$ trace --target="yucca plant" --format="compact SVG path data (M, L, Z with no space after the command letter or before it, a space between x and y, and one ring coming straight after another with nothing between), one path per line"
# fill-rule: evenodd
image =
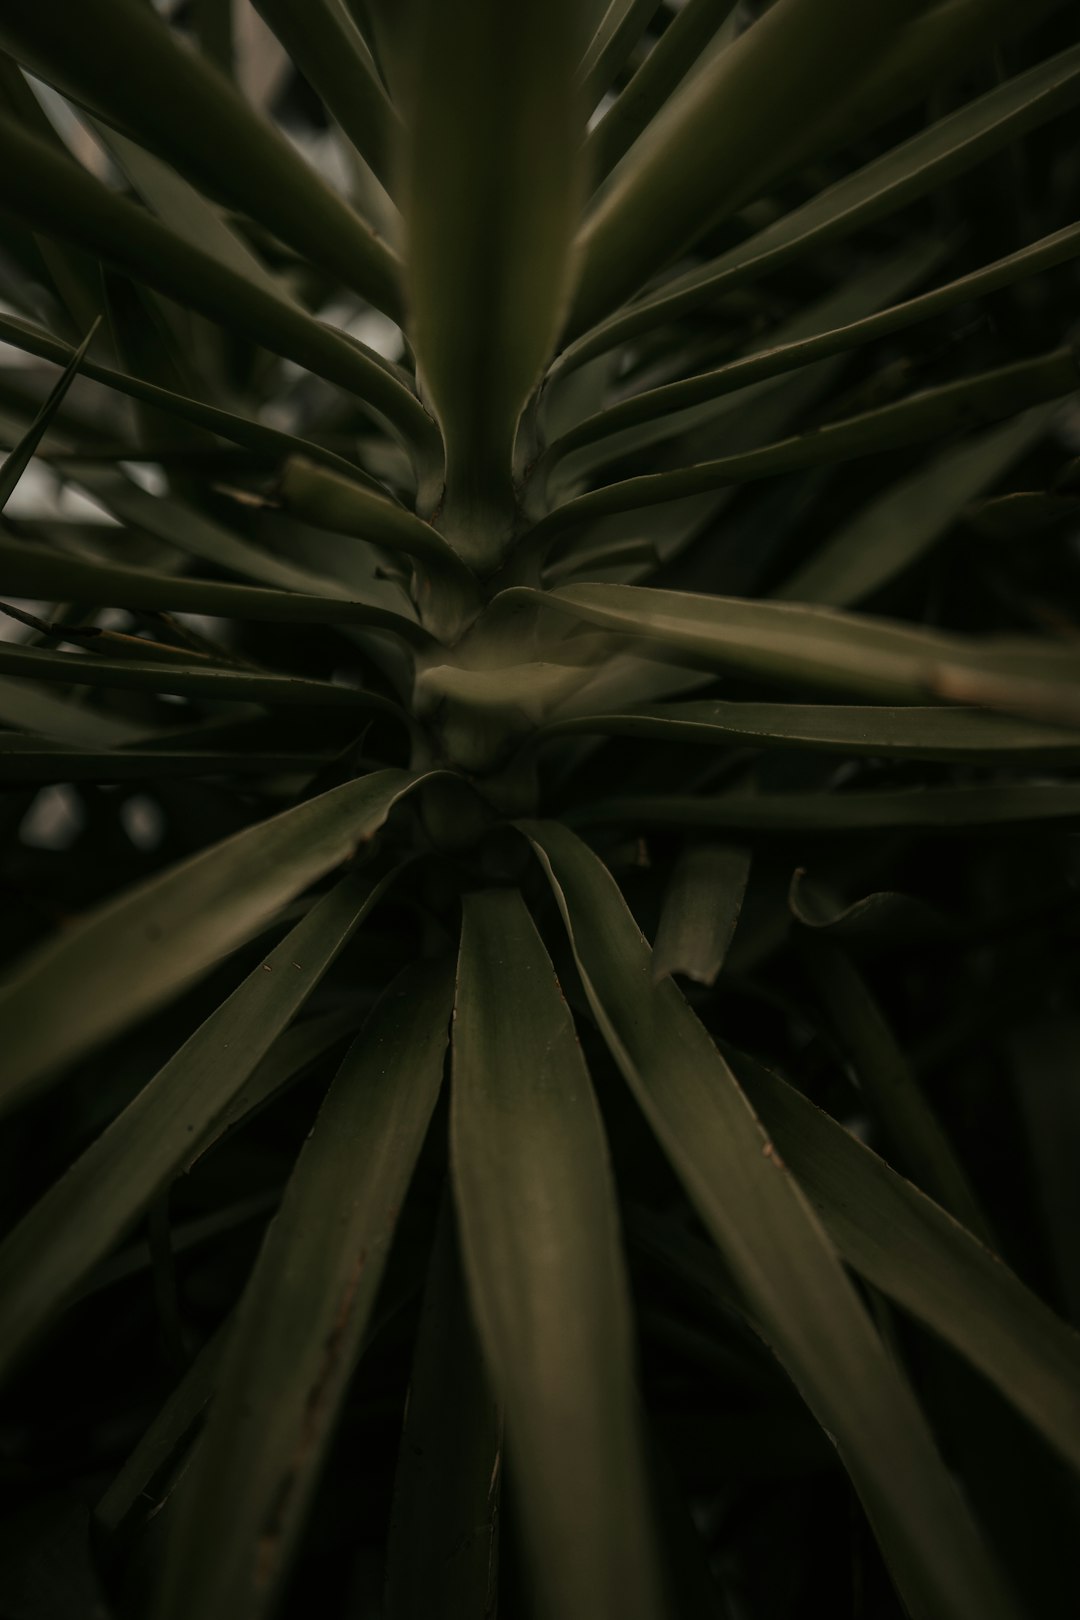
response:
M0 746L5 975L0 997L6 1239L0 1249L3 1481L11 1516L0 1541L0 1613L12 1620L253 1620L264 1615L537 1620L799 1620L812 1612L871 1620L1005 1620L1075 1614L1080 1362L1068 1316L1080 1308L1075 992L1080 739L1074 316L1080 48L1074 7L995 0L459 0L255 0L255 13L228 0L3 0L0 10L1 373ZM252 82L253 25L271 68Z

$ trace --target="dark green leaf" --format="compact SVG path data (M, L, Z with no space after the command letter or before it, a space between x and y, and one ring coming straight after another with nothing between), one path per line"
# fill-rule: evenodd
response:
M613 1056L727 1263L750 1312L837 1448L855 1483L906 1604L919 1620L970 1620L971 1614L1016 1616L1016 1608L941 1458L901 1371L885 1350L809 1204L757 1120L726 1064L669 978L654 984L648 949L608 872L586 846L556 823L522 824L546 871L568 930L589 1004Z
M502 1474L502 1422L488 1381L470 1314L449 1201L442 1210L428 1273L396 1473L387 1562L387 1620L492 1620L496 1612L499 1508Z
M673 91L702 58L715 34L734 8L735 0L687 0L593 130L586 144L586 160L590 176L596 184L602 180L650 124Z
M792 885L791 909L798 922L805 916L819 919L802 952L803 966L826 1011L841 1046L849 1058L871 1115L877 1119L915 1180L975 1235L990 1243L993 1231L949 1140L918 1083L897 1040L865 978L840 945L822 933L821 920L827 925L836 910L833 898L797 872Z
M654 977L678 973L705 985L713 985L719 975L738 921L750 869L751 851L738 845L702 843L689 845L679 857L666 891L652 958Z
M271 705L347 708L390 715L403 720L404 714L396 704L378 694L331 682L208 664L157 661L153 644L146 642L146 658L97 656L96 652L70 653L0 641L0 675L15 675L71 685L141 690L229 702L254 702ZM68 736L65 741L87 740ZM106 638L94 638L105 645Z
M424 962L407 970L388 989L342 1063L300 1155L237 1310L208 1424L171 1530L157 1609L160 1619L244 1620L267 1613L282 1579L376 1298L397 1220L441 1084L451 1005L451 976L446 964Z
M588 357L697 308L724 292L778 269L802 255L888 215L969 170L1025 133L1068 110L1080 96L1080 44L1074 44L1054 57L1009 80L932 124L713 260L669 281L599 325L567 349L558 367L581 364ZM771 88L765 102L773 105Z
M480 1340L504 1409L510 1465L523 1506L522 1521L538 1615L547 1620L593 1620L598 1614L656 1618L661 1612L635 1388L629 1307L610 1172L601 1122L571 1019L544 948L521 899L510 890L466 897L454 1023L451 1158L464 1264Z
M892 486L831 533L825 544L790 575L773 595L780 600L815 602L846 608L870 595L923 555L956 522L971 499L997 480L1046 433L1053 407L1038 407L945 452Z
M1080 783L1049 783L831 793L809 792L762 793L736 792L710 797L646 795L618 797L570 811L567 818L580 826L611 824L667 828L700 827L734 830L756 835L871 831L886 828L945 830L1080 817Z
M905 0L880 0L871 9L853 0L783 0L684 83L653 122L647 139L627 158L587 220L580 239L581 265L570 330L579 334L633 294L644 281L713 224L728 216L815 148L816 129L830 116L848 84L857 83L882 55L896 48L912 12Z
M159 748L147 753L133 749L93 752L74 749L59 749L31 737L8 743L0 741L0 786L84 781L104 783L190 777L240 776L294 773L307 777L327 761L326 753L260 753L250 750L232 752Z
M96 321L79 347L73 354L29 428L20 440L8 453L0 469L0 511L4 507L34 455L77 374L97 329Z
M741 1084L844 1259L878 1288L930 1326L1000 1388L1074 1468L1080 1470L1080 1340L1000 1260L928 1198L791 1086L743 1053L730 1054Z
M406 273L411 342L446 443L447 487L442 523L453 544L469 562L489 570L500 558L513 518L512 464L519 418L548 358L569 294L570 245L579 207L584 112L573 77L579 56L578 9L572 0L520 0L510 11L497 0L476 0L467 9L447 7L442 0L415 0L411 16L411 72L400 193L407 238Z
M6 590L12 595L56 601L81 601L105 606L193 613L270 622L364 625L394 631L413 644L425 645L430 637L412 620L382 608L333 596L324 598L286 591L178 577L141 568L120 567L9 540L0 540L0 569Z
M622 429L721 398L762 379L777 376L881 338L1054 267L1080 255L1080 225L1069 226L1002 259L898 305L799 340L771 344L709 372L638 393L579 424L551 449L553 454L562 454Z
M304 257L311 257L377 307L396 313L399 299L397 264L387 249L279 134L252 111L236 88L195 52L187 51L155 11L138 0L53 0L47 11L28 0L9 0L0 19L0 39L13 56L39 76L131 134L213 196L259 219Z
M208 1404L215 1388L228 1329L232 1322L228 1322L202 1348L183 1377L176 1385L94 1508L94 1522L109 1540L121 1534L141 1503L150 1505L145 1499L155 1478L169 1465L191 1434Z
M234 443L277 456L301 455L337 469L362 482L367 476L344 459L318 445L263 423L180 394L142 379L84 359L80 368L83 375L116 391L208 430ZM0 314L0 339L27 353L66 365L75 351L71 346L53 337L41 327L7 314ZM375 480L367 480L375 488Z
M391 184L395 141L400 139L398 114L372 67L361 38L344 9L332 0L253 0L257 8L358 151L384 185Z
M625 64L660 5L660 0L610 0L581 60L578 72L587 108L595 107Z
M21 1221L0 1247L0 1271L5 1307L0 1358L8 1370L67 1299L90 1268L102 1258L181 1168L194 1143L206 1136L272 1044L311 993L381 893L384 884L365 876L352 876L328 893L207 1020ZM73 1007L70 991L64 1006Z
M1066 346L1030 360L1024 360L968 378L927 389L902 400L754 449L668 471L631 477L575 497L542 519L529 536L530 548L540 555L551 540L578 524L660 503L708 493L731 485L872 455L1012 417L1025 408L1075 392L1080 381L1075 351Z
M35 138L7 116L0 116L0 203L36 229L76 243L184 305L224 323L355 394L384 415L410 441L433 452L433 428L429 417L394 369L344 333L317 320L285 298L265 290L197 246L191 245L147 212ZM139 15L151 15L134 0L129 0Z
M370 841L398 801L424 778L399 770L385 770L350 782L244 830L156 876L79 919L33 953L0 990L0 1042L5 1052L3 1103L8 1107L64 1064L153 1010L230 950L252 937L282 906ZM56 1004L64 1005L64 1018L55 1017Z
M580 714L547 722L541 736L591 732L695 742L724 748L739 742L757 747L832 752L843 754L986 763L1075 761L1080 758L1080 730L1056 729L971 708L858 706L695 700L646 705L612 713Z

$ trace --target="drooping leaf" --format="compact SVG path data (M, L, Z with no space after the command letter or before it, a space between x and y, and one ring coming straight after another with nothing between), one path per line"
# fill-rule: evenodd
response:
M818 885L808 902L805 886L806 872L800 868L793 876L789 891L789 910L802 928L848 948L867 946L895 947L947 941L960 935L960 926L953 918L917 896L893 891L877 891L846 905Z
M785 1081L745 1054L733 1052L729 1055L743 1088L844 1259L873 1284L935 1330L997 1386L1076 1469L1080 1470L1080 1349L1075 1332L1060 1321L1004 1263L943 1210Z
M966 522L975 532L996 539L1023 539L1035 534L1056 529L1080 515L1080 496L1074 494L1032 490L1010 492L975 504L965 515Z
M538 1614L549 1620L586 1620L601 1613L657 1618L661 1610L638 1417L627 1293L605 1143L591 1086L550 961L519 895L506 889L466 897L454 1022L451 1109L451 1166L464 1263L479 1336L505 1415L509 1462L524 1508L522 1520Z
M151 1011L230 950L252 937L282 906L369 841L395 806L424 777L398 770L384 770L348 783L249 827L99 907L36 950L0 989L0 1041L5 1052L2 1101L6 1108L55 1073L59 1067ZM66 1010L62 1021L53 1016L58 997Z
M972 1613L1016 1615L1015 1605L937 1451L912 1392L875 1332L814 1212L758 1121L725 1062L669 978L653 983L649 950L607 869L572 833L554 823L522 823L552 885L593 1014L622 1073L718 1247L754 1320L841 1453L908 1608L924 1620L968 1617Z
M186 306L244 332L249 338L355 393L392 422L408 440L432 450L433 431L429 416L392 367L347 335L314 318L288 300L262 288L200 248L185 241L150 214L38 140L12 120L0 114L0 202L44 232L78 244ZM152 15L134 0L104 0L133 6L139 15Z
M195 52L187 51L155 11L136 0L53 0L47 11L26 0L10 0L0 21L0 42L31 71L133 135L209 194L258 219L305 257L312 257L363 297L392 314L399 310L398 266L387 248L292 148L286 139L254 113L234 85ZM144 94L146 84L153 83L154 95Z
M346 1055L290 1177L283 1200L237 1308L207 1428L171 1529L156 1611L163 1620L199 1613L208 1620L243 1620L268 1613L285 1573L342 1397L359 1353L403 1202L441 1084L451 1007L451 976L448 963L416 963L392 983Z
M362 482L367 477L362 470L323 447L262 422L177 393L166 388L84 358L81 374L114 390L208 430L232 442L275 456L301 455L337 469ZM0 314L0 339L28 353L66 366L75 350L34 323L6 314Z
M347 878L318 903L189 1039L31 1210L0 1246L0 1285L5 1303L0 1359L9 1370L68 1298L89 1269L102 1258L181 1168L193 1145L204 1137L318 983L381 893L384 881L357 874Z

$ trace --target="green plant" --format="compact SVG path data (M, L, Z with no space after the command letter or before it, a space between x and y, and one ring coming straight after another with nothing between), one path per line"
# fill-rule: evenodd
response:
M12 1376L2 1469L18 1512L0 1558L0 1611L17 1616L461 1615L792 1620L810 1612L964 1620L1069 1614L1080 1367L1067 1315L1079 1307L1071 1070L1080 699L1071 433L1080 46L1071 7L981 0L689 0L680 9L650 0L254 0L293 62L271 109L340 162L331 185L236 82L235 7L199 0L171 20L140 0L5 0L0 12L0 339L41 362L2 370L3 505L33 459L100 509L9 505L0 542L0 766L7 976L0 993L6 1173L0 1360ZM37 848L27 830L57 783L80 820L73 839Z

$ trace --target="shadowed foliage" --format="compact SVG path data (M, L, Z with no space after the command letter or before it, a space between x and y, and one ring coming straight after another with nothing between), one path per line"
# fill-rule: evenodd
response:
M0 8L0 674L0 1620L840 1620L1066 1620L1077 1612L1080 1360L1077 826L1080 822L1079 24L1068 4L944 0L4 0Z

